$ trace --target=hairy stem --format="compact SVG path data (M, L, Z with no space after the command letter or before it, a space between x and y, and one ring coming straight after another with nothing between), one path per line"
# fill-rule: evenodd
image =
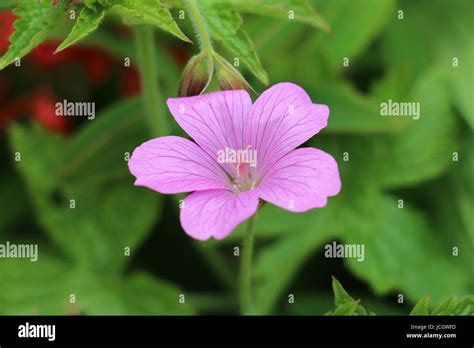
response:
M257 217L257 213L249 219L247 230L244 239L243 248L241 258L240 290L240 308L241 314L246 315L253 314L252 291L252 259L254 239L254 234L256 221Z
M207 24L200 10L196 0L187 0L186 3L188 11L188 15L189 15L192 21L200 46L201 50L210 56L214 51L208 29Z
M165 116L164 110L161 106L163 102L163 99L160 92L158 79L157 58L155 49L154 32L152 27L144 25L140 25L135 28L136 53L143 91L143 101L145 116L153 136L163 136L168 134L168 125Z

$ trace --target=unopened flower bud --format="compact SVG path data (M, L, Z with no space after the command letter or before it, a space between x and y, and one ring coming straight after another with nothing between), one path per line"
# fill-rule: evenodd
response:
M182 74L178 92L179 96L192 96L201 94L207 87L212 79L213 71L213 66L212 61L206 53L202 52L192 57L187 64Z
M238 90L243 89L248 91L253 90L252 88L238 70L233 67L229 62L222 57L214 53L213 57L219 86L223 90Z

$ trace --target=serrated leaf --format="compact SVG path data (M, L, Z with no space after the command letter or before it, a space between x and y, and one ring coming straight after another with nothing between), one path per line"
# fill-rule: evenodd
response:
M105 10L103 9L96 11L93 10L88 7L84 7L81 11L79 16L78 16L74 26L68 36L60 45L56 50L55 53L57 53L76 43L84 38L96 30L105 16Z
M334 313L336 313L340 308L349 304L355 304L355 307L353 311L350 315L354 314L361 315L368 315L366 309L359 304L360 301L357 301L351 297L343 287L339 281L333 276L332 284L334 295L335 301L335 305L336 309ZM350 309L353 307L349 306L350 307L344 307Z
M210 0L213 2L222 4L231 5L240 12L260 15L269 16L285 20L293 20L305 23L324 30L327 32L331 31L330 25L327 22L314 8L308 1L304 0Z
M27 0L21 2L14 12L20 18L14 22L14 27L15 31L9 39L11 43L7 51L0 59L0 70L11 64L18 58L22 58L45 39L56 23L58 16L62 11L52 8L50 4L46 3L40 3L34 0Z
M411 316L422 315L429 315L429 296L424 296L424 297L420 299L410 313Z
M159 0L115 0L113 1L109 1L110 7L110 11L115 13L125 19L138 24L149 24L160 28L186 42L192 42L181 30L166 7L162 5Z
M355 301L347 292L343 287L341 283L334 277L333 276L332 282L332 286L334 294L335 304L336 307L340 306L349 302L353 302Z
M460 299L454 309L453 315L466 315L473 316L474 314L474 295L469 295Z
M107 4L109 0L84 0L84 2L83 2L85 6L86 7L95 12L96 12L100 9L102 9L107 6Z
M450 313L454 313L455 309L456 306L459 300L457 296L453 295L453 296L448 297L444 300L436 307L432 311L431 315L449 315Z
M226 48L248 67L250 70L262 83L267 84L269 83L268 75L262 67L260 61L251 41L247 34L242 28L242 19L239 14L227 5L223 4L215 4L203 2L199 4L202 8L202 13L206 20L211 37L215 40L220 42Z
M333 293L311 290L308 292L297 293L297 300L293 303L289 303L285 304L285 314L294 315L330 315L333 311L329 307L333 307L334 297ZM370 316L379 313L383 315L406 315L406 311L402 310L399 305L387 303L384 298L370 298L368 295L362 299L364 303L375 311L368 310L368 315Z

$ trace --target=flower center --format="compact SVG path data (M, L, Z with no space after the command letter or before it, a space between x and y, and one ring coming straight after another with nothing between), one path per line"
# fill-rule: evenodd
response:
M248 191L254 189L257 183L256 177L257 177L256 171L257 161L257 150L252 149L252 145L248 145L242 149L234 149L227 146L225 148L217 150L217 162L223 166L231 182L233 192L238 193Z
M256 180L252 177L254 177L253 172L256 168L252 168L250 164L241 162L236 164L235 170L235 174L232 180L233 189L234 193L245 192L254 189L256 185Z

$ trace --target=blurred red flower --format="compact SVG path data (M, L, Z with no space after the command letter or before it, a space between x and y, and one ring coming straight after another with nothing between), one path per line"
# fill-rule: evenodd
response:
M53 41L47 41L32 50L28 56L41 70L53 69L59 65L70 63L78 63L84 68L90 83L96 86L104 83L110 74L113 61L113 57L100 48L75 46L56 54L54 52L60 43ZM10 121L23 114L28 114L45 128L55 132L66 134L72 130L72 123L70 119L55 116L55 103L56 99L49 87L41 86L37 91L20 97L16 97L0 107L0 128L6 127ZM10 45L9 38L14 32L13 24L17 17L11 12L0 12L0 53L4 53ZM0 102L6 99L8 94L8 79L1 77L0 82ZM137 90L135 76L129 75L133 82L125 86L127 95L133 95Z

